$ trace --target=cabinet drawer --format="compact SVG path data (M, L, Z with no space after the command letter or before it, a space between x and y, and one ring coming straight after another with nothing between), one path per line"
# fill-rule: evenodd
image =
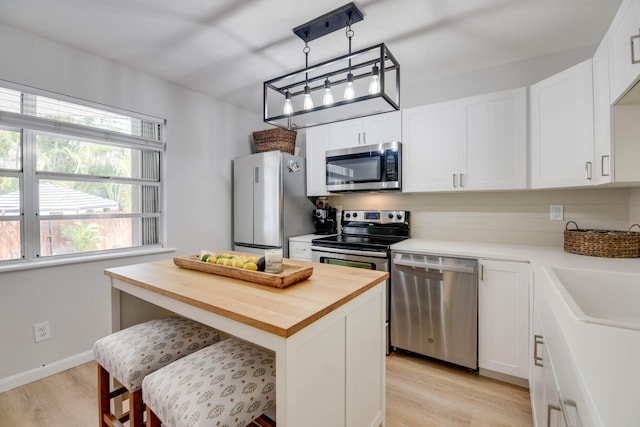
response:
M289 258L294 259L299 259L304 260L311 261L311 243L295 242L289 242Z

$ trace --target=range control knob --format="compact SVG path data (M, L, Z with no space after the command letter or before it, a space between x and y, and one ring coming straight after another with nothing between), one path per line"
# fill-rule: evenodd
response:
M389 214L388 212L388 217L389 219L393 219L394 215L391 211Z
M399 212L396 216L398 220L402 220L403 219L403 215L400 213Z
M351 214L347 212L345 215L346 218L350 218L351 216Z
M353 215L354 219L355 218L358 216L357 212L354 212Z

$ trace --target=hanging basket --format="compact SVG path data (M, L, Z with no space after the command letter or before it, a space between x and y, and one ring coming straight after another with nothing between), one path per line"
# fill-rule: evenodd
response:
M630 231L634 227L640 228L640 224L633 224L628 231L600 230L580 229L575 221L569 221L566 225L564 233L564 250L567 252L582 255L612 258L633 258L640 257L640 232ZM569 229L570 224L574 225L576 229Z
M295 144L297 133L296 131L282 129L280 128L274 128L265 130L253 132L253 139L256 153L271 151L281 151L293 155L295 150Z

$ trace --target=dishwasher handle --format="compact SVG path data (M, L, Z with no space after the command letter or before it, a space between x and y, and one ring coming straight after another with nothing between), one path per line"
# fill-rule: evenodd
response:
M426 270L434 270L467 273L471 274L475 272L474 267L455 265L447 265L435 263L401 260L397 260L393 259L393 264L401 266L411 267L418 268L423 268Z

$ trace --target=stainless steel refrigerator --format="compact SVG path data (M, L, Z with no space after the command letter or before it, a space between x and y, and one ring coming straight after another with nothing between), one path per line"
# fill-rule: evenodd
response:
M306 196L306 177L305 160L279 151L271 151L234 158L233 164L234 250L239 251L260 254L266 249L282 248L284 256L288 257L288 237L313 233L314 229L312 219L314 205Z

